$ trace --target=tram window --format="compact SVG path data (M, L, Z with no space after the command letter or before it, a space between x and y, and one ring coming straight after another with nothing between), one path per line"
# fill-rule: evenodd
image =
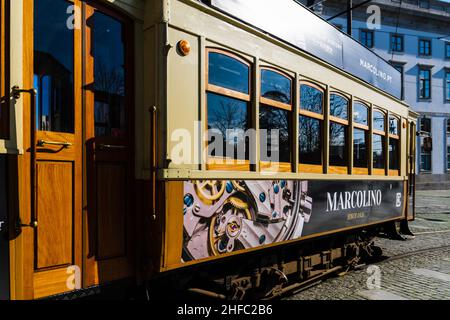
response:
M348 100L339 94L331 93L330 96L330 123L329 162L330 166L348 166L347 146L348 144Z
M272 162L291 163L291 140L292 118L291 114L292 110L291 101L292 101L291 86L291 80L287 77L278 72L267 69L261 69L261 84L260 111L259 115L260 119L260 139L261 137L260 157L261 161ZM273 141L275 130L278 130L278 139ZM261 147L265 143L266 148Z
M335 166L347 166L347 126L338 123L330 122L330 148L329 157L330 155L329 161L330 165Z
M322 121L312 118L304 116L300 116L299 121L300 125L299 132L299 154L300 162L304 164L310 164L321 165L322 163Z
M358 102L357 101L354 105L353 118L355 123L367 126L368 124L368 111L367 106L364 105Z
M348 100L340 95L336 94L330 94L330 115L341 119L348 120Z
M377 134L373 134L373 167L376 169L384 169L385 167L384 161L385 161L384 153L385 139L383 136Z
M291 116L289 111L276 108L270 106L260 105L260 129L267 130L267 135L261 135L261 139L266 138L267 148L267 152L261 152L260 160L265 161L274 161L274 156L273 152L278 152L278 162L283 162L287 163L291 162L291 142L290 138L291 126ZM271 140L272 129L278 130L279 139L277 145L272 145ZM261 144L266 142L261 140Z
M300 108L307 111L313 112L319 114L323 114L323 92L317 88L304 84L302 84L300 88Z
M250 65L246 63L241 59L230 54L218 52L214 49L208 49L208 67L207 100L207 124L209 140L208 147L208 154L212 157L245 160L249 160L249 156L250 144L246 132L250 127L250 87L249 83ZM216 140L220 138L220 142Z
M284 76L272 70L262 69L261 72L261 95L262 97L287 104L291 104L291 80Z
M385 127L385 120L383 112L375 111L373 113L373 128L374 130L383 131L384 133Z
M68 1L62 0L40 0L35 2L34 19L34 86L37 90L36 121L38 130L64 132L74 132L74 31L66 27Z
M390 117L389 122L389 134L396 135L398 135L398 119L394 118L395 117Z
M248 94L249 92L249 66L235 58L216 52L209 52L208 59L209 63L208 76L208 83L214 85L221 87Z
M392 170L398 170L399 168L399 141L396 139L390 138L389 141L389 169Z
M367 146L368 136L368 131L356 128L354 128L353 133L353 166L359 168L368 168L368 150Z
M0 139L8 139L9 133L9 102L6 96L6 89L8 85L6 84L7 78L7 74L4 72L6 63L5 58L6 45L5 32L1 32L5 26L5 20L6 20L4 12L4 0L0 0Z
M323 131L323 91L313 85L301 84L300 89L299 143L299 160L300 164L321 166L323 162L322 158L323 138L322 129ZM321 167L313 170L319 172L323 172ZM303 169L301 166L300 168L301 172Z

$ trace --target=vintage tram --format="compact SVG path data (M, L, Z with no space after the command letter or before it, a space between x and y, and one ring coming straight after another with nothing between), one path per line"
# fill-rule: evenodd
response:
M380 230L394 234L399 223L406 233L407 221L414 219L414 165L417 115L399 98L400 76L388 63L293 0L274 1L120 0L1 0L0 215L0 299L32 299L82 296L88 292L110 292L116 298L128 288L146 286L152 294L163 288L185 288L193 292L223 298L272 297L323 274L342 270L378 253L371 240Z

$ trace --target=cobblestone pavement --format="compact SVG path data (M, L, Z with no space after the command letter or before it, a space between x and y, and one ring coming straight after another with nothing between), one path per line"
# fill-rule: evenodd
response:
M442 191L418 191L416 198L416 220L410 224L410 228L416 236L405 241L396 241L378 237L374 242L383 249L383 255L392 258L350 272L343 275L330 278L311 288L285 298L291 300L440 300L450 300L450 190ZM416 254L412 252L422 250ZM401 254L401 257L394 257Z

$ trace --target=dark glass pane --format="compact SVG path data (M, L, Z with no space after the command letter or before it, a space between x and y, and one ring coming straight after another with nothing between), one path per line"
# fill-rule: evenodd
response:
M368 161L367 152L368 154L367 145L367 140L368 142L367 135L367 131L355 128L354 127L353 137L354 141L353 142L354 146L353 155L353 166L355 167L364 168L368 168Z
M306 110L320 114L322 114L323 110L323 93L322 91L308 85L303 84L300 88L300 108Z
M103 136L121 137L126 135L125 88L125 49L123 29L122 23L109 16L96 10L90 22L93 29L92 40L92 47L94 58L94 78L95 100L95 133L96 137Z
M373 167L376 168L381 168L379 169L385 168L384 159L385 159L384 154L384 150L385 138L382 136L375 134L373 136Z
M215 85L245 93L249 93L249 67L245 64L238 60L226 55L214 52L209 52L209 60L208 79L209 83Z
M322 165L322 121L304 116L300 116L299 119L300 124L299 133L299 162L305 164L313 164Z
M374 130L385 131L385 123L384 114L378 111L374 111L373 114L373 128Z
M450 100L450 72L447 72L446 75L446 89L445 87L446 93L446 100Z
M267 154L261 153L260 157L262 161L291 162L291 142L290 138L291 128L291 112L277 108L261 105L260 108L260 129L268 130L265 136L261 133L261 144L267 143ZM271 129L278 129L279 141L277 145L271 145ZM274 156L271 151L279 152L279 160L271 158Z
M74 32L67 27L67 8L72 4L67 1L61 0L34 0L34 87L38 90L36 110L36 124L37 130L74 133Z
M349 106L348 100L343 97L339 95L334 94L330 94L330 115L333 116L346 120L348 120L348 104Z
M263 69L261 72L261 95L266 98L282 102L282 103L291 104L291 81L286 77L276 72L269 70Z
M354 105L353 118L355 122L359 124L368 125L368 110L366 106L360 103L355 103Z
M399 127L399 122L397 118L391 117L389 119L389 133L394 135L398 135L399 134L398 125Z
M389 142L389 169L396 170L400 169L399 168L399 141L396 139L390 139Z
M421 160L420 167L421 171L431 171L431 155L427 154L423 155L421 155Z
M420 119L420 125L421 131L427 132L431 132L431 119L429 118L424 118Z
M207 106L208 130L212 133L220 133L223 144L223 149L219 150L217 149L211 153L212 156L225 157L227 155L235 155L231 158L245 159L249 159L249 145L244 133L249 127L249 118L248 103L244 101L215 94L211 93L207 93ZM245 148L245 156L240 154L238 151L238 146L242 149ZM214 138L210 138L209 143L215 142L215 146L218 142Z
M329 159L330 165L335 166L347 166L347 126L341 124L330 122L330 152Z

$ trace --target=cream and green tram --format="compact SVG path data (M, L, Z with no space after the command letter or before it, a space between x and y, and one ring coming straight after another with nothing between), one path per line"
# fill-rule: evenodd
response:
M1 0L2 45L0 143L0 232L0 299L34 299L67 296L76 297L87 291L125 294L112 288L146 286L159 297L162 289L182 289L223 298L241 298L250 292L259 297L271 297L296 287L299 282L334 272L380 253L371 240L381 231L396 235L396 224L407 233L407 221L414 219L415 114L399 97L399 73L376 55L292 0L272 1L122 0Z

